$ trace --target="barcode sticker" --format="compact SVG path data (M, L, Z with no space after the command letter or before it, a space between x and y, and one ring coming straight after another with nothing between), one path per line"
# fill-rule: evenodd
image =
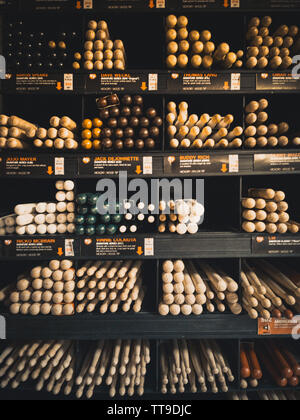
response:
M231 90L234 91L239 91L241 88L241 74L239 73L233 73L231 76Z
M65 175L65 162L64 158L55 158L55 175Z
M162 9L166 8L166 1L164 0L156 0L156 8L158 8Z
M93 0L84 0L84 9L93 9Z
M143 174L146 175L152 175L153 173L153 158L151 157L144 157L143 160Z
M74 249L74 240L72 239L66 239L65 242L65 256L68 257L73 257L75 256Z
M237 155L229 155L229 173L235 173L239 172L239 156Z
M73 91L74 87L73 80L73 74L64 74L64 90L67 91Z
M158 74L149 74L148 82L149 86L149 91L157 91L158 89Z
M144 248L145 250L144 255L147 256L154 256L154 238L145 238L144 243Z
M231 8L240 8L240 0L231 0Z

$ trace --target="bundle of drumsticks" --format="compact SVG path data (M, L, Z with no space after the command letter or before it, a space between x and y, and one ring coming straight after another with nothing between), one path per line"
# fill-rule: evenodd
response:
M272 31L271 27L273 20L271 16L266 16L261 19L258 17L254 17L250 20L246 37L248 44L246 56L246 67L249 69L259 68L257 69L265 69L269 68L274 70L278 69L285 70L291 67L293 63L293 56L300 52L300 48L299 27L294 25L288 26L284 24Z
M233 314L238 315L243 311L239 301L238 291L239 287L237 282L224 272L222 269L213 267L203 262L196 264L192 261L183 261L179 260L175 261L168 260L163 262L162 268L163 294L162 301L159 306L159 313L164 316L170 314L176 316L181 314L187 316L192 315L201 315L205 309L210 313L218 312L225 313L227 306Z
M0 302L4 303L14 315L18 314L36 316L40 315L67 316L82 312L104 314L108 312L114 313L118 311L139 313L142 309L143 301L146 293L146 289L143 284L142 261L107 261L87 262L76 270L73 266L73 262L68 260L59 261L53 260L46 264L34 267L30 272L18 276L17 282L12 283L0 289Z
M271 379L274 383L273 385L283 388L288 386L293 387L299 386L300 368L298 354L293 345L288 346L286 342L271 340L265 340L254 343L249 343L241 344L240 354L241 368L241 389L256 388L260 385L259 384L266 376Z
M167 124L167 131L169 138L169 144L172 149L176 149L180 148L187 149L191 148L200 149L204 148L209 149L226 149L224 148L236 149L241 147L243 143L241 137L244 131L242 127L238 126L230 130L230 128L234 121L234 116L229 114L224 117L218 114L211 116L206 113L199 116L195 114L189 115L189 106L187 102L181 102L178 107L175 102L168 102L168 113L166 118Z
M199 392L199 388L202 393L211 392L215 394L219 392L228 392L228 384L233 383L235 379L233 374L225 352L215 340L174 340L170 342L161 343L160 350L161 374L161 380L162 386L161 391L164 395L169 392L172 394L188 392L195 393Z
M300 223L291 220L288 212L289 204L285 201L286 197L285 193L282 191L277 191L270 188L252 188L248 190L248 196L242 199L242 206L243 210L242 215L244 221L242 224L242 228L245 232L252 233L256 232L261 233L266 232L270 234L284 234L288 232L294 234L298 233L300 229Z
M79 145L76 139L76 134L77 124L70 118L65 116L61 118L56 116L50 117L50 129L43 128L16 116L12 116L0 115L0 149L30 150L34 148L43 149L73 150L77 149Z
M131 310L136 313L140 312L142 308L142 304L146 293L146 289L143 285L142 266L142 261L127 261L100 261L95 263L89 262L85 264L77 270L77 300L76 313L86 312L90 313L98 311L101 315L108 312L115 313L120 310L126 313Z
M257 319L259 316L265 319L269 319L273 317L279 319L283 318L292 319L296 313L300 313L300 277L298 272L289 265L282 263L276 263L265 260L251 260L251 262L244 261L241 276L241 281L243 292L243 305L244 309L252 319Z
M56 396L60 394L70 396L73 392L79 400L84 396L89 399L93 397L96 389L105 383L109 390L109 396L114 397L118 391L120 396L143 395L147 368L151 361L149 340L102 340L89 345L86 355L80 363L75 343L68 341L53 341L45 342L39 341L31 343L7 345L0 355L0 389L9 387L14 390L18 389L28 381L35 381L35 391L46 391Z
M244 51L232 52L229 44L224 42L217 46L212 40L212 33L208 30L199 31L195 30L190 31L188 27L189 21L186 16L181 16L177 18L175 15L169 15L166 19L166 30L167 54L166 63L167 67L172 69L177 68L185 68L189 67L197 69L200 68L209 69L216 65L221 68L225 69L236 68L240 68L244 65L242 59L244 55Z
M245 136L244 146L249 149L260 148L273 148L277 147L284 148L290 146L292 147L300 145L300 140L299 135L290 133L290 127L287 122L273 123L269 123L269 115L267 111L270 102L264 98L258 101L252 101L245 106L245 118L246 128L244 132Z
M235 118L231 113L224 116L217 114L211 115L204 113L199 116L197 113L190 114L189 109L189 104L183 101L177 105L175 102L169 102L167 106L168 113L166 117L167 129L167 134L169 138L169 148L174 149L238 149L243 147L247 149L264 148L278 148L296 147L300 146L300 137L297 131L292 132L290 126L287 122L274 123L270 123L270 116L267 111L270 104L268 100L264 98L257 101L253 100L245 106L245 130L239 125L234 125Z

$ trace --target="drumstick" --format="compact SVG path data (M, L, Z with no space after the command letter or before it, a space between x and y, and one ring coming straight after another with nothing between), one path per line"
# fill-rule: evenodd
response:
M201 129L202 129L207 125L211 118L209 115L210 114L202 114L200 118L196 125Z

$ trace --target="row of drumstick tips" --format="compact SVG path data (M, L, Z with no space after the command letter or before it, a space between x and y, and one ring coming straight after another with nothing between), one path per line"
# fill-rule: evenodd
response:
M106 385L109 390L110 397L115 397L117 393L121 396L127 395L132 397L135 393L140 396L144 395L145 380L147 372L147 367L151 361L150 350L150 344L148 340L101 340L90 345L83 358L77 356L75 343L68 341L54 341L8 345L0 355L0 388L4 389L8 387L15 390L30 380L34 380L36 392L46 391L55 395L63 394L68 397L72 392L79 399L85 396L88 400L93 397L96 389L102 385Z
M9 116L2 114L0 117L0 149L6 149L27 150L33 147L37 148L66 150L73 150L77 149L79 145L76 139L76 134L77 124L70 118L65 116L63 117L52 116L49 122L50 128L39 127L35 124L16 116Z
M295 234L299 232L300 228L300 223L291 220L290 215L288 212L289 206L288 202L286 201L286 194L282 191L277 191L271 188L252 188L248 190L248 196L242 199L242 216L244 220L242 224L242 229L249 233L259 232L260 233L266 232L270 234L284 234L288 232Z
M284 342L271 340L267 340L254 343L249 343L241 344L240 354L241 372L241 381L240 385L242 389L257 388L262 380L266 377L270 378L276 386L284 388L288 386L293 387L297 387L299 384L300 371L299 354L293 346L287 347Z
M272 263L266 260L258 260L244 261L241 274L241 281L243 292L243 299L242 303L244 309L252 319L256 319L260 317L264 319L270 319L273 317L279 319L284 318L292 320L294 315L300 311L300 279L299 274L296 270L284 263Z
M149 367L153 369L153 356L151 343L148 339L118 340L101 340L78 345L71 341L38 341L5 344L0 353L0 389L20 390L25 383L34 381L35 390L68 396L74 394L78 399L83 398L91 399L102 385L101 392L105 392L104 385L109 391L109 397L143 395L146 390ZM267 383L284 388L288 386L297 387L299 383L300 369L298 352L296 346L280 340L261 340L254 343L241 343L240 352L240 375L235 373L231 344L214 340L197 340L175 339L171 341L162 341L159 345L159 354L161 394L192 393L228 393L234 385L238 375L241 379L240 388L245 390L249 387L263 393L259 388L262 380ZM283 394L288 398L297 399L297 394L289 395ZM240 399L237 393L229 397L235 400ZM264 400L276 398L267 394Z
M182 260L167 260L162 263L161 287L162 295L158 310L160 315L186 316L217 312L222 313L230 312L235 315L240 315L244 310L253 319L287 318L292 319L296 313L300 313L300 273L291 266L269 260L243 260L239 282L218 264L204 261ZM145 267L142 261L88 261L75 269L72 261L66 260L60 261L52 260L47 264L34 267L29 273L18 276L16 281L0 289L0 301L10 308L11 314L34 315L73 315L85 312L100 314L122 312L140 313L144 308L144 301L149 289L145 276Z
M34 267L29 273L18 276L16 283L12 283L0 290L0 301L9 307L11 313L15 315L19 314L36 316L40 315L71 315L84 312L91 313L96 311L101 314L109 313L115 313L120 310L127 313L131 310L136 313L141 311L146 289L143 284L142 261L108 261L88 262L84 264L76 271L72 261L66 260L61 261L53 260L49 264Z

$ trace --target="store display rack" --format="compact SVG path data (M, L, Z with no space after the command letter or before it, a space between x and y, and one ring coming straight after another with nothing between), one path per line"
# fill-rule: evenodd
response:
M231 351L236 381L229 392L239 392L240 342L250 340L270 339L268 335L258 336L258 323L244 314L237 316L229 314L205 314L199 317L161 317L157 312L161 287L159 261L171 258L222 260L232 266L232 274L239 281L242 258L282 258L297 265L300 257L300 235L269 235L247 234L241 231L241 215L240 200L251 186L278 186L286 191L295 216L299 214L300 200L296 190L300 177L300 151L296 149L213 151L169 151L164 133L161 139L161 148L155 152L110 154L121 163L112 172L108 163L99 168L95 164L98 154L88 152L47 154L34 152L2 153L0 157L0 191L5 199L1 199L1 212L7 211L9 203L13 203L15 191L20 188L24 197L28 194L34 181L36 197L50 187L56 179L74 179L82 188L89 184L92 192L99 177L116 178L122 169L121 157L136 157L129 172L129 177L154 178L192 177L205 179L208 205L208 220L197 235L183 237L151 233L112 238L102 236L101 240L112 242L113 254L95 247L96 237L88 248L84 237L68 236L18 236L0 237L0 264L4 275L0 282L15 281L9 274L13 268L20 273L25 263L34 265L34 261L69 258L75 261L125 259L141 259L154 266L150 299L152 303L139 314L77 315L66 317L39 316L35 317L17 316L2 312L6 320L7 340L35 340L64 339L77 340L77 349L79 354L82 342L87 340L127 338L147 338L152 340L154 361L150 367L152 377L146 389L146 398L165 399L160 393L159 340L181 338L226 340ZM44 115L55 111L56 104L65 114L69 109L78 123L85 117L96 97L109 92L141 94L160 103L161 112L165 115L167 99L201 102L207 101L233 104L230 112L237 112L242 123L245 100L268 96L280 109L285 101L289 103L289 120L297 129L298 117L293 105L300 95L300 80L292 78L291 71L267 72L267 79L259 71L215 71L211 72L195 71L178 71L172 72L155 68L137 69L133 68L121 74L113 73L93 76L83 73L45 74L9 74L6 81L1 81L1 112L20 114L31 120L42 108ZM21 16L34 12L44 14L73 12L82 16L82 23L93 13L139 13L151 15L172 13L232 12L242 21L254 14L300 13L300 1L270 0L217 0L213 1L157 0L84 1L66 0L40 1L32 0L7 0L0 3L3 19L16 12ZM181 157L192 155L205 156L210 165L204 167L191 161L190 168L183 170L180 166ZM145 156L152 157L152 174L143 174L143 160ZM20 397L42 397L30 387L25 389ZM18 392L2 391L0 398L16 399ZM56 171L56 158L64 158L64 173ZM276 386L270 382L261 385L258 390L277 390ZM168 159L175 156L177 164L175 169L169 168ZM129 250L119 242L127 240L135 244ZM102 400L108 396L101 389L95 397ZM86 167L82 162L85 157L90 158L90 167ZM226 395L213 396L209 394L210 399L228 398ZM215 193L221 198L217 204L213 199ZM180 395L180 399L192 398L192 395ZM154 87L150 83L154 76L156 83ZM235 164L233 169L230 164L233 157ZM273 340L287 336L272 336ZM158 21L162 22L162 16L157 16ZM32 107L25 107L29 100ZM176 399L169 394L167 399ZM153 247L149 250L149 239ZM197 399L206 398L200 394ZM248 390L254 394L257 390Z

